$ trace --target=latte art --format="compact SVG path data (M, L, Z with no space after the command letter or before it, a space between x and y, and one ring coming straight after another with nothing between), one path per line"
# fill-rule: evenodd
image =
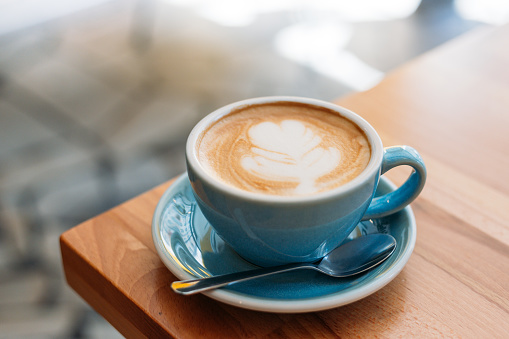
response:
M239 109L216 122L203 132L197 146L198 158L205 170L226 184L248 191L276 195L308 195L328 190L339 186L358 176L368 164L371 151L365 134L352 122L333 111L310 105L286 102L273 103L249 106Z
M322 139L302 122L297 120L283 120L280 125L270 122L263 122L250 128L248 132L249 140L252 144L251 154L243 157L241 161L242 168L247 172L264 179L285 182L298 182L293 194L308 194L318 191L315 181L322 176L331 172L339 163L341 156L338 149L331 147L327 149L320 147Z

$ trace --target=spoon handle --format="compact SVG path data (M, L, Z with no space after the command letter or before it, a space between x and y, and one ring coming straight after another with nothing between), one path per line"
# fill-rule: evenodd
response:
M193 294L213 289L237 282L244 281L256 278L299 269L315 269L316 265L312 263L297 263L295 264L289 264L278 266L251 270L222 275L190 280L178 281L173 282L171 286L174 291L180 294L187 295Z

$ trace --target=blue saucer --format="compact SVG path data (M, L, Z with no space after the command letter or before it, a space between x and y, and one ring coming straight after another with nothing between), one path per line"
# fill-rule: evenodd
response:
M204 293L214 299L243 308L263 311L291 313L315 311L341 306L368 296L384 286L397 276L408 260L414 248L416 237L416 227L414 215L410 207L406 207L404 210L388 217L360 223L350 236L350 239L370 233L389 233L397 240L397 248L391 257L379 266L365 273L349 278L334 278L309 270L289 272L239 283ZM167 268L181 280L210 276L251 269L258 267L240 258L213 230L200 211L194 199L187 174L183 174L169 187L160 200L155 211L152 226L153 241L160 257ZM384 194L395 189L394 185L382 176L376 195Z

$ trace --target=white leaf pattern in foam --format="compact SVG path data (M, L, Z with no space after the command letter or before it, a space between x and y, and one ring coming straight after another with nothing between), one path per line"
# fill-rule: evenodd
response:
M317 191L316 180L322 176L330 172L339 164L341 156L338 149L331 147L327 148L319 147L322 139L300 121L294 120L283 120L280 125L270 122L264 122L251 127L248 132L249 138L254 147L250 148L253 154L242 159L242 165L245 170L260 177L278 181L298 182L294 194L309 194Z

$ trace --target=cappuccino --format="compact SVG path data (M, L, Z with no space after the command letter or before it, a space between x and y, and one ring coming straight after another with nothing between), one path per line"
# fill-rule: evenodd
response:
M212 124L202 132L195 146L199 162L207 172L225 184L250 192L284 196L296 196L309 195L329 190L341 186L358 176L367 167L371 154L370 145L364 132L354 123L333 110L308 104L292 102L274 102L276 103L256 104L238 108Z

